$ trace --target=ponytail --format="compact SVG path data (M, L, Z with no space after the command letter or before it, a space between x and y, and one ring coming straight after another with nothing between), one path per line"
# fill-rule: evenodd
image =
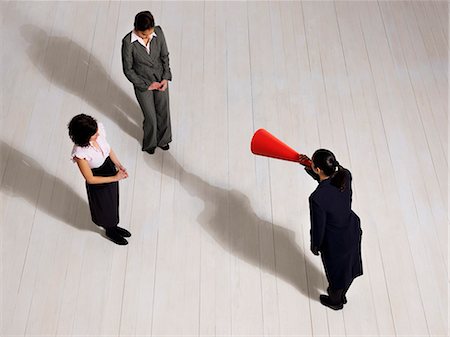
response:
M343 167L336 161L337 170L335 171L331 177L331 182L330 180L331 185L335 186L336 187L342 192L346 189L347 181L347 170Z

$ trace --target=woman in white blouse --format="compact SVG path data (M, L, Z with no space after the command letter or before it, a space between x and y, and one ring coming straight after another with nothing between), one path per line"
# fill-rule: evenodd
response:
M72 154L72 159L78 166L86 182L87 193L92 220L95 224L104 228L108 238L115 243L121 245L125 245L129 242L124 238L131 236L130 232L125 229L118 226L119 220L119 192L118 181L127 178L128 174L126 170L122 165L108 143L103 125L99 123L92 117L84 114L80 114L72 118L68 126L69 130L69 135L74 143Z

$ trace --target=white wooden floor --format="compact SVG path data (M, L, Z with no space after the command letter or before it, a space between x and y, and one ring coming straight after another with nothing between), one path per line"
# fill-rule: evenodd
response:
M443 1L279 2L31 2L2 1L0 5L2 16L2 100L0 152L2 265L1 336L447 336L448 308L448 215L448 102L448 3ZM332 312L317 301L327 286L320 260L309 252L309 214L307 198L316 185L297 164L253 156L249 149L251 135L262 126L299 151L310 155L320 147L330 148L354 176L354 209L362 218L364 276L354 281L344 311ZM173 136L170 152L150 156L140 151L142 117L131 86L121 71L121 38L131 30L135 13L148 8L164 30L169 47L174 81L170 84ZM72 115L89 113L105 124L110 142L129 171L130 178L120 183L121 224L134 233L127 247L119 247L106 240L90 221L82 177L69 158L71 149L66 126Z

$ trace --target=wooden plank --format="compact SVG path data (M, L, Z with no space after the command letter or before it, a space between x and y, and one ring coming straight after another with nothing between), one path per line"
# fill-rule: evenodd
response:
M40 259L33 258L26 262L31 264L29 270L38 269L33 291L33 296L29 311L26 332L32 334L47 333L51 330L54 334L57 330L61 299L66 291L65 284L67 266L71 257L67 248L79 229L86 229L89 222L87 215L83 216L85 224L79 223L75 220L77 208L88 213L86 201L72 188L65 181L73 166L68 159L70 154L61 139L68 139L65 125L69 119L67 114L70 110L65 105L67 98L65 92L52 80L57 72L61 72L68 77L74 76L74 71L69 67L63 68L55 62L52 70L44 76L47 83L43 88L45 99L35 106L31 122L38 129L44 126L46 130L45 136L37 135L33 143L40 149L46 150L34 150L33 153L40 153L39 162L32 165L34 170L40 170L44 172L37 202L33 228L37 229L33 231L30 241L29 255ZM48 44L45 57L41 58L41 77L46 63L67 52L71 41L67 39L55 50L55 41L61 41L56 37L66 34L71 35L76 17L72 14L76 10L75 6L65 6L59 4L55 17L54 27L48 37ZM79 172L72 172L77 174L79 180ZM60 160L54 160L55 156Z
M323 33L323 28L320 22L330 20L326 16L326 3L305 3L303 6L308 43L308 48L311 64L311 81L313 88L313 96L315 97L318 131L319 136L315 148L323 148L332 149L339 158L343 152L341 145L345 145L345 137L342 131L337 133L334 125L336 114L335 114L328 98L329 93L328 91L325 74L325 67L329 53L328 48L336 48L333 41L326 40L325 44L327 48L323 45L322 37ZM328 332L331 335L335 335L345 334L345 327L342 312L330 312L323 307L320 303L316 303L323 308L318 310L325 310ZM325 290L328 284L323 273L323 285L321 288ZM320 271L324 267L319 267Z
M361 135L355 134L356 130L363 126L355 121L351 88L349 84L348 71L338 19L336 4L330 4L323 6L319 10L328 24L321 27L318 34L322 46L327 46L322 52L322 64L326 95L329 107L332 130L323 130L333 134L333 151L342 165L352 170L354 178L354 201L353 207L359 215L359 196L358 162L354 160L355 153L359 154L354 148L357 141L361 141ZM375 313L376 309L373 300L370 277L363 277L355 280L349 292L349 299L351 293L366 294L365 300L356 307L348 304L348 309L343 311L341 318L344 322L344 330L346 335L370 335L378 332L378 326ZM363 75L367 74L365 69L353 69ZM332 312L328 317L330 321L335 318ZM364 320L355 320L356 316L364 317ZM355 17L354 12L348 11L349 16ZM363 255L364 265L368 259ZM359 32L357 31L350 34L352 35ZM330 326L330 331L335 329Z
M403 114L396 112L401 106L398 84L391 60L392 51L385 36L383 36L384 28L378 5L368 3L360 12L367 50L374 79L380 111L389 145L390 158L387 162L391 162L393 167L400 167L407 162L406 158L412 155L408 129L400 127L405 123ZM406 313L403 305L398 307L395 301L401 297L391 296L393 312L396 325L397 333L409 333L411 332L425 334L429 333L422 302L417 277L418 270L414 268L415 263L413 245L414 236L409 234L407 225L409 218L404 218L411 210L414 205L411 201L411 192L408 185L404 180L402 175L397 174L393 171L394 177L384 176L384 195L392 195L385 190L392 184L394 188L399 180L404 182L391 192L393 196L398 196L393 204L399 204L401 213L396 211L396 221L403 224L399 229L399 236L395 235L396 239L407 238L407 242L396 243L397 247L402 247L407 253L399 261L411 261L406 264L401 276L409 280L399 292L403 292L403 298L408 304ZM389 285L393 285L391 281L388 281Z
M104 305L111 299L107 296L111 290L108 285L116 249L120 248L102 237L89 235L79 239L79 245L76 241L69 244L69 256L78 256L73 265L68 266L65 288L73 291L62 298L58 326L58 331L77 334L95 330L100 335L104 325L103 320L94 320L94 312L101 313L103 317ZM65 90L76 95L83 100L83 104L71 113L76 114L82 112L92 115L100 121L105 123L108 139L114 149L114 134L109 132L108 121L95 110L95 105L88 93L90 74L93 64L100 69L104 66L95 58L92 47L96 40L98 10L108 14L100 20L112 19L108 3L86 4L79 3L77 7L76 16L77 20L86 20L84 25L76 25L71 38L68 56L68 68L75 72L73 77L65 77L63 71L55 72L52 80ZM60 47L67 37L54 36L54 48ZM82 195L86 199L82 178L77 171L77 185L82 188ZM85 208L78 211L89 219L90 215ZM119 252L123 263L126 250ZM84 225L88 228L94 225L88 220ZM110 325L113 330L117 332L117 325ZM47 64L49 71L52 64L49 60ZM120 159L120 151L116 150ZM107 72L103 69L103 74ZM76 167L71 168L76 171Z
M447 250L447 243L438 237L446 236L445 217L435 219L431 209L433 208L437 211L445 209L443 202L438 200L436 204L431 205L429 196L440 192L437 185L420 184L411 184L412 204L408 204L404 202L409 199L402 190L401 194L405 195L400 199L410 209L416 209L417 214L413 215L411 210L405 212L405 216L408 220L408 229L412 246L412 251L415 261L415 266L417 270L419 284L422 294L423 305L426 306L427 323L432 335L443 333L445 318L440 316L445 306L443 302L430 301L427 293L437 288L445 292L445 271L446 261L444 257ZM398 44L391 43L402 47L413 88L418 87L409 99L405 99L407 86L399 85L400 93L405 101L420 103L420 91L427 89L419 85L431 83L422 77L416 79L416 68L423 64L423 59L415 60L414 56L420 57L420 50L416 50L416 55L410 53L404 42L408 41L407 36L408 32L403 29L402 24L406 29L409 21L406 16L403 21L398 17L391 20L400 23L395 30L400 36ZM408 130L413 134L411 143L416 148L415 153L421 153L426 152L427 148L420 148L424 143L433 148L440 147L433 138L424 141L420 138L422 125L409 121ZM384 5L381 6L382 12L389 20L389 15L403 14L405 17L409 9L392 4L386 14ZM410 181L415 181L428 173L418 169L408 169L408 177L404 180L402 185ZM429 159L423 161L419 167L430 168ZM412 109L408 108L405 116L410 120ZM440 167L434 156L431 160L435 166ZM428 108L428 116L432 114ZM429 275L436 275L431 279ZM441 244L441 251L438 250ZM430 226L434 227L430 231ZM445 164L440 164L445 167Z
M200 143L202 159L197 160L201 165L199 173L204 180L201 194L204 204L204 208L196 219L202 228L201 235L200 304L199 317L199 335L231 335L231 299L230 264L231 258L230 249L230 231L227 225L229 216L228 193L228 127L227 104L227 57L226 16L221 14L226 13L226 4L217 2L207 2L204 9L204 67L202 88L203 92L203 112L201 120L197 121L201 138L209 141Z
M14 111L14 115L8 113L3 121L8 128L2 127L2 152L5 156L6 164L2 165L4 169L2 177L2 192L6 194L4 211L2 219L7 223L14 223L14 226L6 226L3 231L4 237L9 239L3 241L4 252L3 259L5 261L4 270L3 286L5 297L1 304L6 306L4 319L7 323L3 331L7 334L25 333L29 310L32 300L32 294L37 272L36 265L28 265L29 256L36 263L39 257L30 253L30 245L39 194L45 171L41 165L34 165L35 161L22 151L22 147L29 153L35 152L47 139L39 133L40 125L31 124L33 112L41 108L45 94L48 89L38 71L30 61L20 74L27 77L30 88L28 92L30 100L18 99L23 93L23 85L15 85L10 92L13 97L7 111ZM19 32L18 27L34 9L34 19L28 22L28 26L24 27L20 34L27 32L32 34L35 27L44 27L50 30L53 23L52 18L56 9L56 5L41 4L32 9L21 4L11 9L10 13L11 21L7 20L7 31L11 30ZM39 40L40 36L36 36L36 42L40 41L42 45L38 57L44 57L48 39L44 38ZM31 41L26 41L21 48L23 54ZM16 58L19 65L28 57ZM39 122L34 116L34 122ZM41 33L36 30L36 34Z
M264 327L264 319L262 305L261 273L259 266L261 262L260 249L260 219L252 208L255 186L254 161L248 150L248 144L254 129L253 125L251 67L248 22L248 8L246 3L227 3L227 17L232 19L233 24L227 25L226 39L227 43L227 85L228 129L228 152L229 158L228 175L230 191L227 198L229 212L227 224L230 228L230 248L233 255L231 263L230 279L231 283L231 310L232 334L240 335L251 334L263 335Z
M273 51L276 46L278 36L274 36L272 26L279 24L272 22L272 9L269 3L259 2L248 5L248 26L249 52L251 76L251 91L253 119L253 132L262 127L277 135L276 121L279 113L278 109L288 113L284 107L277 105L278 88L282 85L281 76L281 69L275 59L277 53ZM257 184L256 190L259 197L253 203L253 209L260 219L258 226L258 232L261 275L261 292L263 323L263 330L265 335L275 335L280 334L280 310L278 294L282 283L278 280L285 276L278 268L276 247L282 242L277 242L277 229L283 230L274 221L272 199L270 169L267 159L255 157L254 161Z
M425 9L430 11L430 13L434 13L430 16L436 20L436 23L439 23L442 39L441 44L448 48L448 28L449 20L448 16L449 12L448 1L441 1L426 1L427 6L425 6Z
M191 193L199 187L199 182L193 181L184 172L190 167L191 160L198 161L196 154L188 149L200 146L199 135L194 133L196 118L200 118L202 110L202 90L195 85L203 76L203 62L197 56L203 54L203 3L183 3L181 7L170 7L178 12L177 17L181 17L182 13L193 21L180 20L176 30L183 32L172 41L168 40L169 45L176 45L174 51L180 58L180 62L191 65L187 67L180 66L180 72L176 74L177 92L170 94L179 102L177 106L177 124L174 130L174 142L169 153L165 153L160 159L162 163L161 173L163 173L159 233L154 305L152 331L153 335L178 334L197 334L199 329L200 267L200 229L195 220L201 204L200 200L192 200ZM163 10L166 20L171 15ZM174 273L179 273L178 279L173 277ZM182 87L187 89L178 91ZM150 163L151 158L146 162Z
M149 172L143 159L145 154L141 152L142 114L135 98L132 84L127 80L122 71L121 50L121 40L133 27L134 16L142 9L141 4L126 2L120 4L118 11L117 24L114 41L111 70L107 72L111 75L107 94L115 113L115 119L119 114L122 124L111 123L113 130L121 140L116 150L121 153L122 161L126 166L130 176L124 183L128 189L128 194L125 198L128 202L124 208L128 210L129 219L125 226L129 228L132 234L129 242L125 268L119 270L120 274L124 274L124 282L119 284L124 288L110 298L121 301L114 306L120 310L116 324L121 335L151 334L151 314L153 297L154 273L157 243L157 224L158 218L153 215L160 209L159 196L161 177L160 172ZM118 283L111 277L111 284Z
M306 17L303 3L295 3L293 11L293 27L295 39L296 62L298 66L298 71L294 74L298 79L298 89L292 91L292 97L300 96L300 120L297 125L298 135L299 139L292 139L293 144L298 141L298 145L293 148L299 148L302 153L311 155L321 144L319 129L319 123L315 91L317 76L313 75L313 65L311 61L313 54L310 50L311 42L311 28ZM307 280L309 303L309 307L311 319L311 329L314 335L324 335L329 333L327 318L327 313L323 306L318 301L319 294L325 291L326 287L322 264L320 260L311 256L309 251L310 243L310 234L309 205L301 202L300 215L299 219L302 224L301 241L305 258L305 265L304 272ZM304 191L301 197L304 201L317 185L309 179L302 178L302 183L304 182Z
M448 53L447 46L447 40L442 38L442 34L436 32L436 28L439 28L438 25L439 20L437 18L430 16L429 9L432 5L427 2L412 2L407 8L411 7L414 12L414 16L417 23L417 28L420 32L421 40L425 46L429 60L432 72L439 88L440 95L445 94L448 82L446 72L441 71L443 67L447 70L447 65L444 61L447 57Z
M358 328L356 320L349 321L348 310L350 315L359 316L360 305L366 306L373 301L374 316L365 319L376 319L376 330L369 332L373 334L388 335L395 335L395 328L389 296L384 262L386 258L383 253L381 240L383 232L381 225L388 221L386 214L389 209L384 198L373 198L372 195L380 195L383 189L380 174L379 157L382 153L384 132L381 121L377 120L378 106L374 93L373 80L370 70L370 64L364 44L364 38L358 13L349 2L336 4L335 8L346 73L348 80L349 96L350 102L346 102L346 107L342 109L349 145L351 169L353 176L353 186L354 194L353 207L362 219L363 239L362 245L363 251L363 266L364 274L361 280L357 280L347 295L350 304L356 299L364 299L364 304L348 307L344 314L349 333L356 328L361 329L368 328L363 325ZM365 314L370 312L369 308L364 309ZM372 179L364 179L368 175ZM365 320L361 320L361 324L365 324ZM363 287L357 287L362 283Z

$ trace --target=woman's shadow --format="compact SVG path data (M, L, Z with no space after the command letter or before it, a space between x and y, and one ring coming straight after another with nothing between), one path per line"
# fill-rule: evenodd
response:
M202 199L205 205L203 210L197 219L204 230L225 250L237 256L241 259L277 276L292 285L306 296L317 300L322 289L322 272L309 261L295 241L295 233L287 229L262 219L254 212L247 196L236 190L228 190L209 184L198 176L185 170L170 153L166 152L163 156L145 157L145 161L152 169L157 170L179 181L183 188L191 195ZM265 244L264 240L269 246L262 257L261 246Z
M138 125L142 125L140 110L136 102L114 82L101 63L95 56L69 38L58 36L49 36L43 29L30 24L21 26L20 31L23 38L28 42L27 55L39 71L51 82L86 101L91 106L111 119L125 132L132 137L140 141L142 130Z
M80 230L84 230L102 233L101 229L93 224L89 218L89 208L87 202L83 199L65 182L59 178L50 174L35 160L12 147L0 140L0 167L4 168L4 171L0 187L1 192L8 195L20 197L25 199L32 205L34 205L47 214ZM51 188L47 195L40 197L41 191L47 188Z

